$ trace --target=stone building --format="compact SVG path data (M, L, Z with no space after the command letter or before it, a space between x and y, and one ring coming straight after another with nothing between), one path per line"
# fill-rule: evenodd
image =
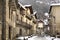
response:
M41 35L42 32L44 32L44 25L42 20L38 20L37 29L37 34L40 35Z
M31 5L25 5L25 7L27 10L26 16L27 18L27 23L31 25L32 26L29 30L30 32L29 33L30 35L35 34L36 34L36 18L34 14L33 16L33 10Z
M18 19L17 19L18 21L17 21L17 25L16 26L19 27L19 34L21 36L31 35L32 33L31 33L31 29L33 26L32 24L33 24L32 17L31 17L31 13L33 14L32 12L34 11L31 9L30 8L33 8L30 6L28 7L26 5L24 6L21 3L18 4L20 5L20 9L18 8L18 10L20 12L20 14L18 12L17 17ZM20 11L19 10L20 10ZM32 10L32 11L31 10Z
M16 28L16 19L17 7L18 0L0 0L0 9L1 7L0 11L1 19L0 17L1 21L0 19L1 23L1 25L0 28L1 26L0 31L0 40L14 40L16 36L17 32L16 34L17 31Z
M19 27L19 36L24 36L29 35L29 28L31 27L28 27L32 25L27 24L26 19L26 8L20 3L19 2L20 10L18 7L18 12L20 13L17 13L17 20L16 24L18 25L15 26Z
M56 35L56 34L60 34L60 13L59 15L60 11L60 3L55 3L57 4L51 4L49 13L50 15L50 22L51 34Z
M37 31L36 33L37 29L37 18L36 14L34 15L33 16L33 20L32 18L33 22L33 24L32 31L33 29L33 34L36 35Z
M24 36L33 34L32 28L34 28L35 27L36 29L36 23L34 21L33 23L33 18L31 17L34 17L30 15L34 13L33 12L32 6L27 6L29 7L25 6L24 6L20 3L18 3L18 0L0 0L0 40L15 40L16 37L20 36ZM35 29L34 29L34 30L35 30Z
M32 30L31 29L33 26L33 22L31 14L33 14L33 10L31 5L25 5L25 7L27 10L26 9L27 14L26 12L26 18L27 24L28 24L32 25L28 27L32 27L29 29L29 35L32 35Z

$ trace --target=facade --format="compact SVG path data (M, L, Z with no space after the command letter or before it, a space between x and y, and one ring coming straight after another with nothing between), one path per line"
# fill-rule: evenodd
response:
M32 25L30 25L30 20L26 17L27 15L27 8L26 8L22 6L21 10L20 8L22 17L21 20L22 24L23 22L22 28L23 26L22 30L26 33L22 33L23 36L26 35L24 36L29 35L30 35L30 27L31 29Z
M19 34L17 35L22 36L26 34L25 25L26 25L23 20L24 20L25 11L24 13L25 9L19 4L17 5L19 6L17 10L18 14L17 12L17 16L16 19L17 17L16 25L18 28Z
M33 15L33 10L31 5L25 5L26 10L27 8L26 13L27 11L26 16L27 20L26 20L28 24L30 24L32 26L29 30L29 34L32 35L32 34L36 34L36 28L37 24L35 23L37 23L36 18L37 20L36 15Z
M33 34L36 34L37 28L37 19L35 14L33 17L33 25L32 30L33 28Z
M40 35L41 35L42 32L44 32L44 25L42 20L39 20L37 26L37 34Z
M20 31L19 32L20 37L21 36L25 36L33 34L33 30L34 31L32 28L36 27L36 23L33 22L33 17L32 19L33 16L32 15L33 13L32 6L28 6L26 5L24 6L20 3L19 2L20 8L20 13L17 14L17 19L18 17L17 21L18 19L17 24L17 28L18 26ZM37 19L35 18L34 18L35 20ZM19 11L19 8L18 9ZM35 16L34 15L34 17L35 17ZM35 32L36 34L36 31Z
M27 8L26 13L26 20L27 24L32 25L28 27L32 27L29 29L29 35L32 35L33 33L32 26L33 28L33 21L32 17L34 16L30 16L33 14L33 10L31 5L25 5L26 10Z
M1 4L0 2L0 6L1 10L0 9L1 12L0 13L1 17L0 20L1 18L0 22L2 23L0 27L1 27L0 32L0 40L14 40L17 34L16 23L16 19L17 7L18 0L0 0Z
M51 17L50 22L51 34L55 34L53 35L57 34L60 34L60 17L59 19L60 15L59 12L60 14L60 4L58 3L56 4L51 4L50 10L49 15L50 13L50 19Z
M36 22L33 22L34 21L33 18L36 20L35 16L34 17L30 15L33 14L32 6L27 7L27 6L23 6L22 4L18 3L18 0L3 0L4 1L0 0L0 40L15 40L16 37L18 37L18 36L26 36L26 35L31 35L31 34L36 33L35 29L36 30ZM33 17L33 18L32 17ZM34 28L34 29L33 29ZM32 31L33 30L33 31Z

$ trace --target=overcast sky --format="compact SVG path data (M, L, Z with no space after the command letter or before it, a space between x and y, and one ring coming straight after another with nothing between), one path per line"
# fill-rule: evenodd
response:
M44 15L43 17L44 13L49 11L49 9L50 5L49 7L50 3L59 2L60 0L20 0L18 1L24 5L32 5L33 10L36 10L37 12L37 17L39 18L44 17Z

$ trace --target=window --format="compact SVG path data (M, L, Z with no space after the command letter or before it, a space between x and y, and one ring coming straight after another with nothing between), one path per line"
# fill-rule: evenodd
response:
M9 26L9 39L11 39L11 26Z
M30 15L30 9L27 9L27 15Z
M26 22L26 17L24 15L23 21Z
M16 19L18 22L18 15L16 15Z
M21 28L19 32L20 36L22 36L22 30Z
M2 16L0 14L0 22L2 20Z
M12 15L12 20L15 21L16 17L16 11L11 11L13 12Z
M27 18L26 20L26 25L27 23Z
M32 25L32 21L30 21L30 25Z
M26 19L26 23L29 24L30 22L30 20L28 19Z
M19 15L19 19L21 22L21 15Z
M10 6L9 8L9 20L10 18Z
M22 16L21 18L21 23L22 21Z
M12 10L11 12L11 21L12 19Z

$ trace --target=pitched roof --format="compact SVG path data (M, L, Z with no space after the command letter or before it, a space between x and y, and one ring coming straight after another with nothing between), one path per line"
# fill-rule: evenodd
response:
M33 13L33 9L31 5L24 5L25 8L29 8L31 13L32 15Z
M52 3L54 4L50 4L49 15L53 6L60 6L60 3Z
M60 3L54 3L49 6L60 6Z
M23 6L19 1L18 3L22 8L26 10L25 6Z
M30 7L32 5L23 5L26 7Z

